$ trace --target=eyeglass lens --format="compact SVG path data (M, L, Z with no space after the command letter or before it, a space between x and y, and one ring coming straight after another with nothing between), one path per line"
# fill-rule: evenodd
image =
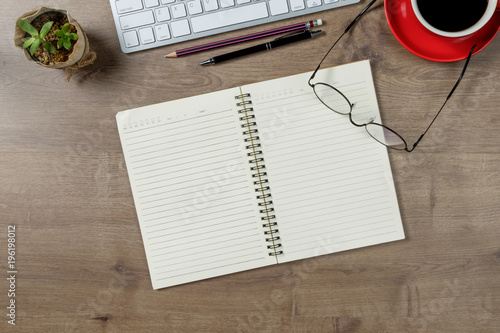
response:
M327 107L331 110L339 114L349 116L352 123L356 126L360 127L364 126L369 135L371 136L380 143L395 149L406 149L406 142L396 133L390 129L382 125L373 122L373 118L371 118L371 113L367 110L362 110L362 107L359 108L355 105L351 104L345 95L341 91L334 87L324 83L319 82L313 86L314 92L319 100Z

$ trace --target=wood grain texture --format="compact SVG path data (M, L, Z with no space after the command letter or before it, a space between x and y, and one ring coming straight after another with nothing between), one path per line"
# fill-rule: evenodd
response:
M31 0L2 2L0 48L0 244L6 250L7 225L17 225L16 327L7 324L7 283L0 286L0 331L37 332L318 332L346 333L377 332L497 332L500 327L500 130L500 42L498 38L473 58L463 82L419 147L412 153L389 152L406 235L403 241L254 270L160 290L153 291L114 117L118 111L313 70L325 52L366 2L321 14L324 36L307 42L206 68L198 68L197 63L213 55L234 50L240 46L173 59L163 59L163 55L180 48L197 45L201 40L129 55L120 52L108 1L57 1L46 4L66 8L84 28L98 57L95 63L75 74L68 84L62 71L46 69L28 62L12 42L15 18L41 4ZM326 67L370 58L383 121L412 141L420 135L439 108L460 73L463 63L435 63L416 57L401 46L393 36L385 20L382 2L369 12L332 53L325 63ZM7 253L3 252L0 277L6 281ZM272 28L316 17L305 17L268 25ZM243 34L235 32L203 39L207 42ZM249 28L244 33L255 32L263 28Z

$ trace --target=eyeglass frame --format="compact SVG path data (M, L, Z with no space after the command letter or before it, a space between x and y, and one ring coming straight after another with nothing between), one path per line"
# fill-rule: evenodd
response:
M364 127L368 134L378 142L389 148L397 150L403 150L407 152L411 152L414 150L435 121L458 86L464 75L474 50L477 45L475 43L471 48L461 73L457 81L448 95L443 104L427 128L424 132L413 145L411 149L409 148L407 143L402 136L390 128L382 124L374 122L373 120L364 124L356 124L352 118L352 112L355 104L351 103L347 97L339 90L329 84L323 82L311 83L325 59L340 40L355 24L377 0L372 0L358 15L348 26L340 36L333 44L322 59L312 74L308 81L308 85L312 88L320 102L322 103L331 110L342 115L349 115L350 122L357 127ZM333 109L324 102L317 94L314 87L319 84L323 85L333 89L341 95L346 100L350 107L350 110L348 114L341 113ZM367 125L378 125L399 137L406 147L400 148L393 147L382 142L377 139L366 129Z

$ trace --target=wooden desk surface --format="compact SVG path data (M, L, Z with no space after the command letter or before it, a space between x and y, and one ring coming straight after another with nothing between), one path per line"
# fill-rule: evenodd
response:
M322 17L325 35L306 42L211 67L199 68L197 62L241 46L174 59L163 59L163 55L179 48L222 39L218 36L129 55L120 51L108 1L52 1L47 4L68 9L84 28L99 59L67 82L61 70L49 70L28 62L11 41L16 17L42 4L38 1L22 0L1 3L0 78L0 241L2 245L0 297L1 331L36 332L454 332L497 332L500 328L500 97L500 38L495 39L484 51L474 56L459 88L420 146L413 153L389 152L407 240L201 281L153 291L114 117L118 111L313 70L330 45L367 1L325 13L271 24L269 28ZM366 58L371 60L380 107L385 123L415 140L435 114L457 78L464 63L434 63L415 56L401 46L389 30L381 2L365 16L326 61L327 67ZM9 225L16 226L16 328L8 324L9 299L7 240ZM242 35L241 30L221 37ZM243 33L263 30L255 27Z

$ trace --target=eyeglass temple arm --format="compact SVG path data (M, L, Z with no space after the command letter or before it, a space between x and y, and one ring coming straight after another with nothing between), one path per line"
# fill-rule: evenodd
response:
M328 55L330 52L338 42L355 24L362 16L377 0L372 0L349 25L342 34L335 42L331 47L326 54L322 59L315 70L314 71L309 80L309 85L311 85L310 81L314 78L322 63Z
M377 0L372 0L359 14L350 24L346 29L344 32L345 33L347 33L362 16Z
M462 71L457 81L448 95L445 101L427 128L414 144L412 148L407 150L408 151L410 152L414 150L417 146L424 136L428 131L443 109L447 102L449 100L461 81L464 75L470 60L473 53L474 48L478 45L476 43L471 49L465 63Z

